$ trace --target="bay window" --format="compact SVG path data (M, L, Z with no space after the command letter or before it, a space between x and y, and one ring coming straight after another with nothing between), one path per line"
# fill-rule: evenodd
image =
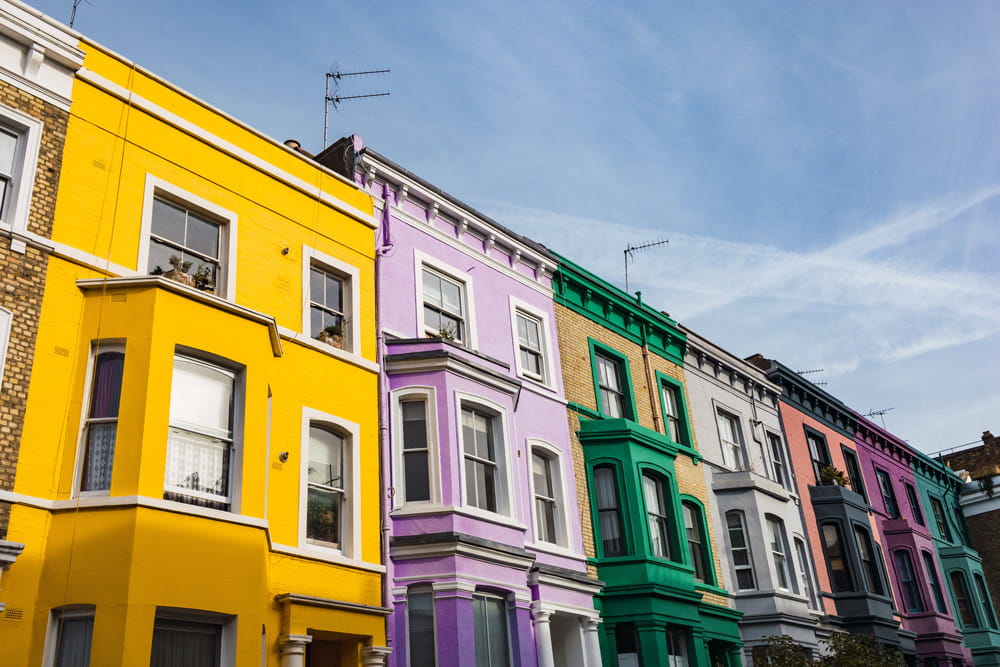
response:
M121 348L98 345L93 361L90 396L84 430L84 445L80 487L81 492L106 491L110 489L115 448L124 364L124 353Z
M602 552L605 557L625 555L626 549L615 472L611 466L599 466L594 469L594 477L595 495Z
M232 370L188 356L177 354L174 359L165 479L165 498L220 509L229 509L232 501L231 484L233 458L235 403L237 384L237 373Z
M672 558L672 546L670 536L670 524L668 512L668 497L662 478L646 473L642 478L650 540L651 553L655 556L663 558Z
M745 525L744 513L740 511L734 510L726 513L727 527L729 540L731 560L735 571L737 587L740 590L750 590L756 588L753 562Z

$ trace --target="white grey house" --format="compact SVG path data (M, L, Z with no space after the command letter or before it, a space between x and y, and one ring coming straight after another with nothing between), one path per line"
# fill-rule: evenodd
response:
M822 612L817 596L816 576L795 484L778 411L779 387L768 380L760 370L686 328L685 379L694 434L700 451L714 518L712 540L721 558L726 587L745 616L740 623L745 662L751 665L755 647L765 647L768 635L787 635L816 654L819 639L827 635L819 625Z

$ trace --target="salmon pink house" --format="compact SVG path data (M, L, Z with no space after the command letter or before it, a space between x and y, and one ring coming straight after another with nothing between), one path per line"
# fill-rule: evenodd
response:
M384 498L387 559L387 604L394 610L390 619L391 664L397 666L465 665L483 667L578 665L592 667L600 664L594 596L601 588L588 569L578 508L588 506L585 486L577 487L556 342L551 281L555 265L543 247L515 234L362 144L359 137L347 137L330 146L316 159L350 177L373 196L380 226L377 247L378 314L382 379Z

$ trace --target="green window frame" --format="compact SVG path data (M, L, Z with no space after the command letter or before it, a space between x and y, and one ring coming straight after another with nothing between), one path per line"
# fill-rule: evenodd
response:
M717 585L710 531L704 504L694 496L682 495L680 497L687 552L695 571L695 579L701 583L711 586ZM701 569L695 561L696 555L700 552L701 559Z
M655 379L658 387L660 406L664 427L664 432L669 439L676 444L691 451L695 450L694 439L692 435L686 399L685 384L660 371L655 371ZM677 411L673 416L670 411L671 406ZM675 429L677 434L676 439L674 435Z
M596 409L603 418L623 418L635 421L637 413L632 385L628 357L616 350L593 339L588 339L590 352ZM602 398L602 392L618 393L621 398L621 414L617 415L605 408ZM602 361L612 364L615 370L618 387L602 386L601 365Z

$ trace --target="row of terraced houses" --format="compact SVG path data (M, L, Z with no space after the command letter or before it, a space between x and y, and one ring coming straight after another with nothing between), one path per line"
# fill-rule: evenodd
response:
M869 420L774 358L737 356L565 257L509 229L349 135L312 156L294 142L277 142L17 0L0 2L0 664L19 666L429 666L512 667L763 664L768 637L786 635L816 658L834 633L868 634L918 666L1000 665L1000 631L983 560L970 539L962 506L982 516L993 495Z

